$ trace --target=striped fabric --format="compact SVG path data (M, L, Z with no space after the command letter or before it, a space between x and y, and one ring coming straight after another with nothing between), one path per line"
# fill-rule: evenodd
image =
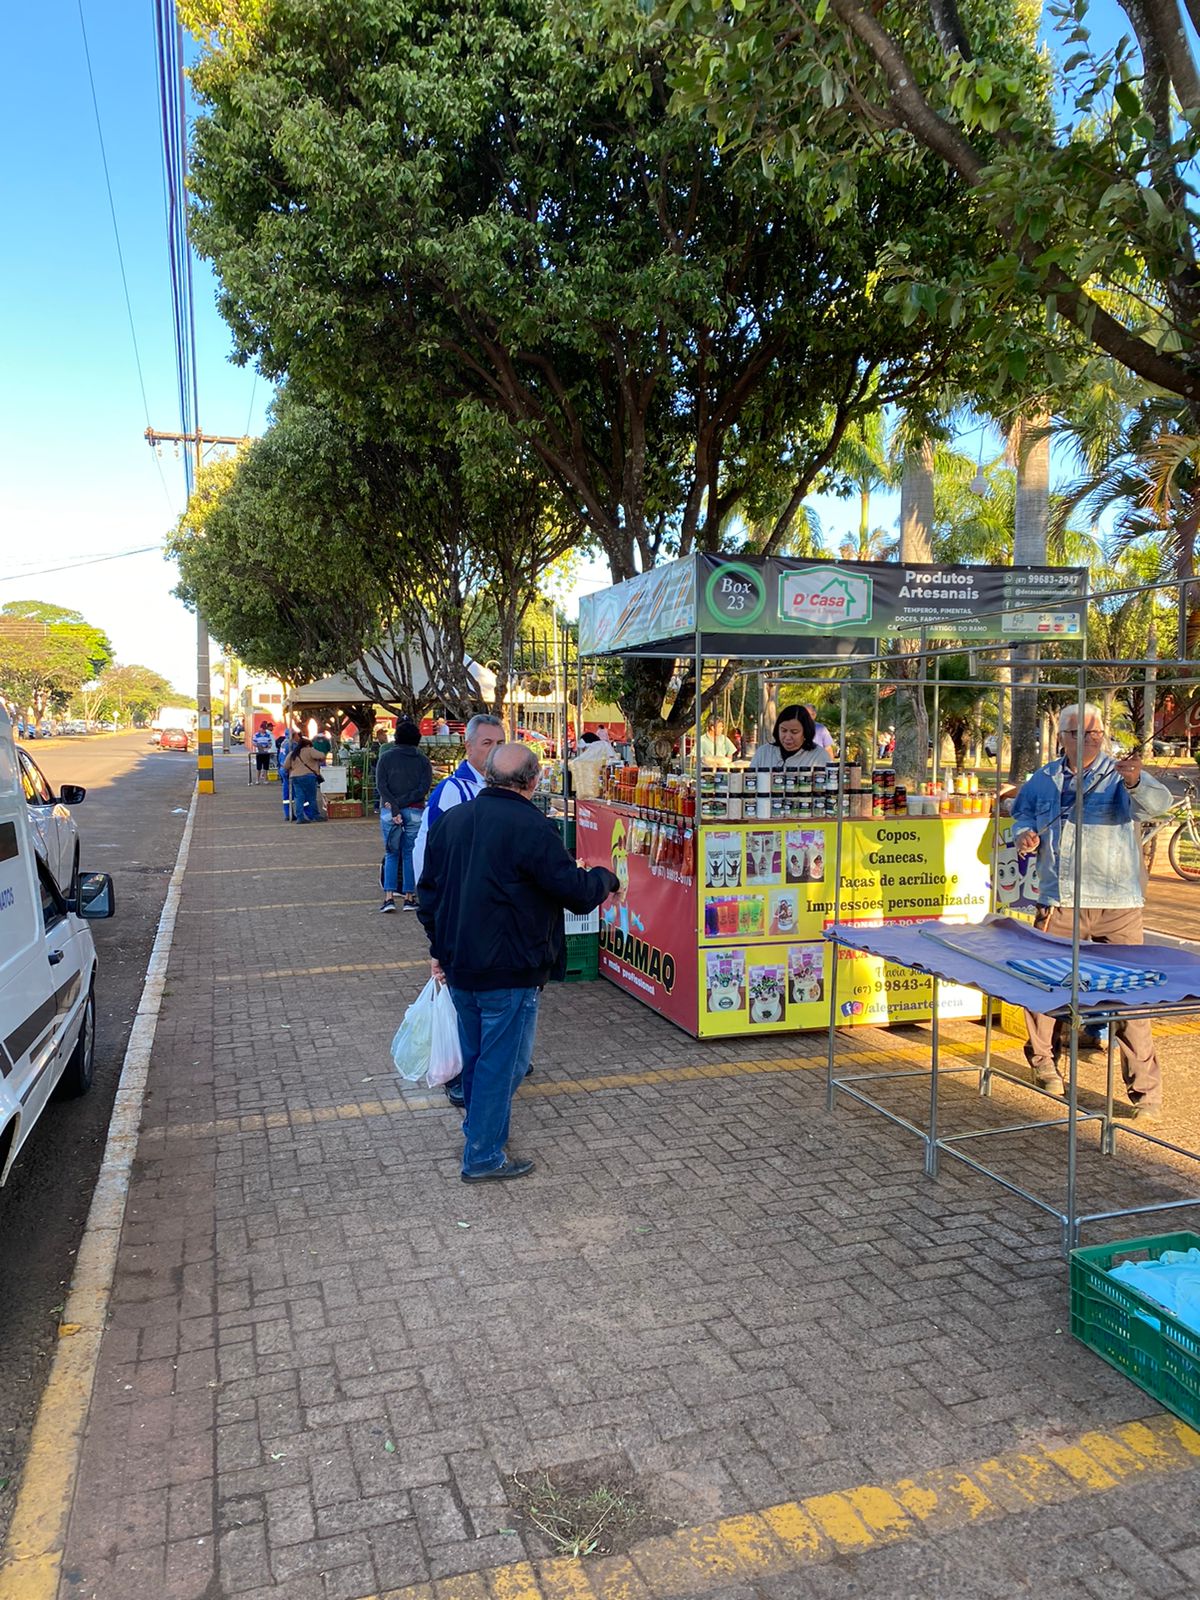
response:
M1116 993L1156 986L1167 981L1164 972L1129 967L1082 957L1079 962L1079 984L1081 990ZM1072 962L1070 956L1049 955L1042 957L1009 958L1006 964L1015 973L1058 986L1069 986L1071 982Z

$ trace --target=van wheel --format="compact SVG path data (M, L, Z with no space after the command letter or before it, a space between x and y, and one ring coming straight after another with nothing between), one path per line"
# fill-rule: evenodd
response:
M89 988L79 1036L59 1082L59 1090L66 1097L77 1097L87 1092L91 1086L94 1074L95 1028L95 1007L94 988Z

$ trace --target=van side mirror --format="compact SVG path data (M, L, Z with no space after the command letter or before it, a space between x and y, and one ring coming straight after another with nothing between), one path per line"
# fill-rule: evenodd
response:
M59 798L60 802L67 805L75 805L83 802L86 796L86 787L75 784L63 784L61 788Z
M115 912L115 893L111 876L104 873L82 873L78 876L73 908L78 916L90 920L103 920L111 918Z

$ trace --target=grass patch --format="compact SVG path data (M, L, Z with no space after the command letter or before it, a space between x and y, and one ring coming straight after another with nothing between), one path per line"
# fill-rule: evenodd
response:
M563 1467L513 1475L509 1481L510 1498L523 1523L544 1543L549 1554L577 1559L620 1553L638 1539L663 1530L663 1523L647 1510L627 1465L592 1466L572 1464Z

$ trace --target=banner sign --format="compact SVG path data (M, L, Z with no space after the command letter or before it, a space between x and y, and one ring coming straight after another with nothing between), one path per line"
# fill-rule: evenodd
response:
M687 1031L694 1033L697 1009L695 950L695 880L676 871L652 865L649 855L628 850L633 817L606 805L579 800L576 815L576 855L581 866L608 866L617 876L625 890L624 902L601 915L599 938L600 973Z
M580 600L579 647L583 656L676 646L682 655L694 647L698 627L706 653L766 654L778 651L782 641L805 640L805 652L849 651L856 641L916 638L922 628L930 641L991 641L1076 640L1082 636L1086 568L1067 568L915 564L699 554L659 568Z
M701 1037L826 1027L833 960L838 960L838 1015L842 1027L927 1020L931 1014L932 984L927 975L892 966L875 957L823 942L822 930L835 920L836 822L800 824L790 822L701 828L699 856L699 1033ZM896 818L885 821L844 821L838 919L862 924L981 921L991 907L992 820L985 818ZM1003 823L996 898L1000 908L1024 910L1030 889L1017 858L1011 823ZM940 988L940 1017L979 1017L983 1001L976 992L946 983Z
M851 562L700 555L701 631L747 631L776 638L849 635L882 639L902 636L914 639L922 628L930 640L993 640L1076 639L1082 635L1085 569Z

